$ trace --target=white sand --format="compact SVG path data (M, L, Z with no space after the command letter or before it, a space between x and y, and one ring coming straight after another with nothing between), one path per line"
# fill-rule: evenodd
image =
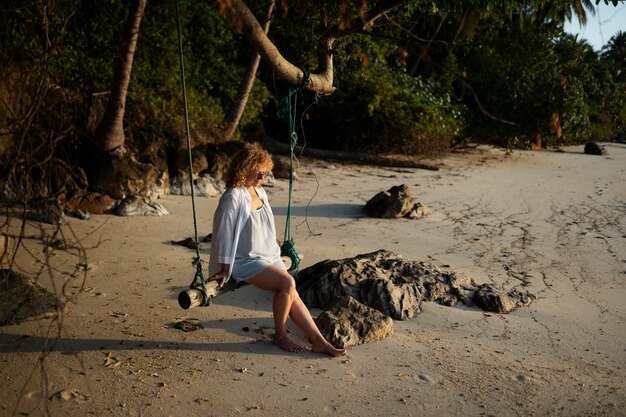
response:
M516 152L507 158L502 151L486 149L446 158L439 172L301 161L299 182L295 184L292 232L298 250L305 256L302 268L325 259L338 259L380 249L393 250L412 260L427 260L472 277L477 283L490 282L509 288L521 286L537 296L535 302L508 315L488 314L476 309L451 308L425 302L422 313L408 322L395 322L395 335L376 343L350 348L348 358L332 359L315 354L289 354L269 343L272 332L271 295L249 287L219 296L212 306L184 311L177 306L177 293L192 281L194 251L169 244L193 235L190 198L169 196L160 202L171 212L171 216L140 218L93 216L89 221L69 220L77 236L84 237L90 269L84 292L63 319L60 339L40 363L45 334L57 335L56 321L45 319L2 328L0 335L0 415L29 415L162 416L228 416L243 413L258 416L369 416L550 415L565 416L626 415L626 146L606 144L608 156L582 155L582 147L566 148L567 152ZM419 220L386 220L363 217L362 205L377 192L404 183L410 185L415 199L431 207L433 215ZM281 180L268 190L282 239L287 197L287 181ZM199 235L208 235L217 198L198 199ZM77 261L61 253L55 258L57 286ZM170 326L182 318L198 318L206 328L187 334ZM22 250L18 259L25 270L36 268L37 263ZM68 280L68 290L78 291L79 277ZM48 275L41 276L41 283L50 288ZM64 390L65 400L52 396Z

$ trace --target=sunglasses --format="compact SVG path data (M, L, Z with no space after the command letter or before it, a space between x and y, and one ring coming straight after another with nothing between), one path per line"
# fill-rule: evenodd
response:
M267 171L253 171L252 176L259 179L264 179L268 177L271 172Z

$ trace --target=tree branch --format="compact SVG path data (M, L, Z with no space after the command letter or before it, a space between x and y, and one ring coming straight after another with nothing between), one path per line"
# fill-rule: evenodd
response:
M361 15L347 24L344 24L345 28L341 29L338 27L332 29L330 33L333 38L338 38L365 31L374 25L375 21L391 10L408 2L405 0L388 0L382 2L367 13Z
M293 85L302 85L305 78L303 70L294 65L281 55L277 48L266 35L257 19L242 0L220 0L222 7L228 9L232 14L233 20L242 27L244 35L248 38L253 47L272 68L278 77ZM364 31L372 26L376 20L392 9L406 3L406 0L387 0L382 2L367 13L355 19L344 30L337 27L330 28L320 40L319 47L318 69L316 73L312 73L306 89L315 93L325 95L333 93L335 89L333 85L333 62L332 45L337 38ZM322 10L322 20L325 17Z
M256 18L242 0L224 0L229 6L235 20L242 25L244 34L248 39L253 47L272 68L278 77L293 85L303 85L305 78L303 70L294 65L285 58L281 54L273 43L269 39L258 22ZM335 89L333 86L333 72L332 55L331 50L334 39L328 38L321 44L324 49L320 55L320 61L317 73L312 73L309 84L305 88L319 94L327 95L333 93Z

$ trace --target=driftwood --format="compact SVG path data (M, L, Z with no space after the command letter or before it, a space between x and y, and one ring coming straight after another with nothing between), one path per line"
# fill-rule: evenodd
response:
M403 160L387 157L372 155L360 152L346 151L338 151L296 146L294 152L299 155L325 159L366 163L378 166L422 169L434 171L438 171L439 167L431 165L419 163L413 161ZM271 153L290 154L290 148L288 144L282 143L264 134L262 141L264 147Z
M180 292L178 298L179 306L184 310L195 307L202 306L204 301L202 287L203 286L199 285ZM234 279L227 282L224 287L220 288L218 281L212 280L206 283L206 294L207 300L211 300L218 295L227 291L234 290L236 286L235 280Z
M198 285L189 288L189 289L181 291L178 296L178 302L180 307L184 310L195 307L202 306L204 302L202 285ZM237 283L234 279L229 279L222 288L220 288L217 280L211 280L206 283L206 296L209 301L216 297L220 294L237 289L247 284L244 282ZM288 256L282 256L281 259L288 271L291 267L292 261ZM171 243L187 245L188 241L187 238L183 241L173 242ZM299 254L300 260L304 259L301 254Z
M201 306L203 303L203 296L201 287L193 287L179 293L178 298L178 302L180 307L185 310L194 307ZM207 298L210 299L214 298L219 292L219 285L217 281L212 281L206 284L207 290Z

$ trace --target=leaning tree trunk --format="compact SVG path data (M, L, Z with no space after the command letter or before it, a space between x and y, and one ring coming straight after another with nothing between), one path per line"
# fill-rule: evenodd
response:
M346 29L342 29L338 27L328 27L320 38L319 44L318 67L316 72L310 74L310 80L306 86L306 90L324 95L332 94L335 89L333 85L333 52L332 47L335 40L351 34L362 32L371 27L376 20L384 16L386 12L408 2L405 0L381 0L377 6L345 25ZM282 56L278 49L267 36L254 15L248 8L243 0L219 0L220 4L232 13L234 21L239 24L244 34L261 57L272 69L278 77L293 85L302 85L305 80L305 74L303 70L292 63Z
M124 145L124 135L123 122L127 92L131 74L133 62L140 26L147 0L133 0L129 12L128 18L125 26L120 49L119 59L117 63L111 88L109 99L102 119L96 131L96 142L100 151L105 152L109 152Z
M255 49L249 63L248 68L239 90L235 101L231 107L228 115L226 119L226 125L222 132L224 140L230 140L237 128L244 111L251 91L255 80L257 71L261 60L261 56ZM265 23L263 29L266 35L269 31L273 13L275 6L275 0L272 0L269 6Z

